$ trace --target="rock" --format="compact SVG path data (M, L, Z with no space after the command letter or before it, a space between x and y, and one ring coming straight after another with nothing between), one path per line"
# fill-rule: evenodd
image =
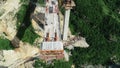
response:
M11 41L12 45L16 48L17 48L21 47L19 45L20 40L16 37L13 37L15 38Z
M1 14L0 15L0 37L3 32L6 34L5 37L6 38L10 40L12 40L16 34L17 30L16 24L17 22L17 17L15 17L16 13L19 9L20 5L21 7L20 0L4 0L0 1L0 13L3 13ZM2 1L2 5L1 3Z
M64 49L64 53L65 61L69 61L69 55Z
M76 42L72 45L75 47L81 47L85 48L89 47L89 45L86 41L85 38L81 37L81 39L77 41L74 41Z
M72 64L71 68L75 68L75 66L76 65Z
M67 46L65 47L70 50L74 49L74 46L72 45Z
M117 37L114 35L110 34L110 39L109 40L116 42L118 41Z

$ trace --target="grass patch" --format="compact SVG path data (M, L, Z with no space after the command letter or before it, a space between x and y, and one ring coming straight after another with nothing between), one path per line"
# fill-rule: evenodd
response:
M41 4L45 4L44 0L38 0L38 3Z
M0 38L0 50L8 50L13 49L12 45L11 45L9 40L8 39L4 39Z
M71 68L72 63L70 62L69 62L62 60L54 60L51 64L47 64L44 62L38 59L36 59L34 66L36 68L41 68L39 67L48 68Z
M38 37L40 36L35 33L33 28L31 24L25 31L24 35L22 39L23 42L29 42L30 44L34 44L33 43L37 37Z
M109 9L105 4L103 0L98 0L98 1L101 5L103 9L103 11L107 16L109 14L110 10Z
M20 7L20 8L18 12L16 13L17 19L17 24L16 25L18 30L21 24L22 23L23 23L24 18L26 14L26 12L28 5L24 4Z

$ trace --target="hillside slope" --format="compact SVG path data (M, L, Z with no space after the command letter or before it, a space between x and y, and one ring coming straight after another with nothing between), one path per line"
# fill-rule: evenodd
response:
M75 0L75 2L77 6L72 10L71 14L70 23L70 27L73 34L77 34L78 32L82 33L80 34L87 39L88 44L90 44L90 47L86 49L78 48L74 48L76 49L72 51L73 55L71 58L72 58L74 64L78 67L82 64L87 64L85 63L92 64L108 64L108 62L119 63L120 63L120 30L120 13L119 15L120 9L120 1L118 0Z

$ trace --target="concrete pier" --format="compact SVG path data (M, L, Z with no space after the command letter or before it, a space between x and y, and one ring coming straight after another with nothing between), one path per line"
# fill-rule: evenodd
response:
M70 9L67 9L65 12L65 19L63 32L63 40L67 40L68 33L69 23L70 11Z

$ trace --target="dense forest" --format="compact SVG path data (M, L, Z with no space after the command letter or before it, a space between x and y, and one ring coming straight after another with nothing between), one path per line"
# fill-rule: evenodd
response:
M73 56L71 56L71 59L76 66L76 68L78 68L83 64L101 64L105 65L113 63L120 63L120 13L119 15L120 9L120 0L74 0L76 4L76 8L75 6L73 10L72 8L70 19L70 25L69 25L72 32L72 33L76 35L79 31L81 34L81 36L85 37L87 41L90 46L89 48L75 48L72 52Z

